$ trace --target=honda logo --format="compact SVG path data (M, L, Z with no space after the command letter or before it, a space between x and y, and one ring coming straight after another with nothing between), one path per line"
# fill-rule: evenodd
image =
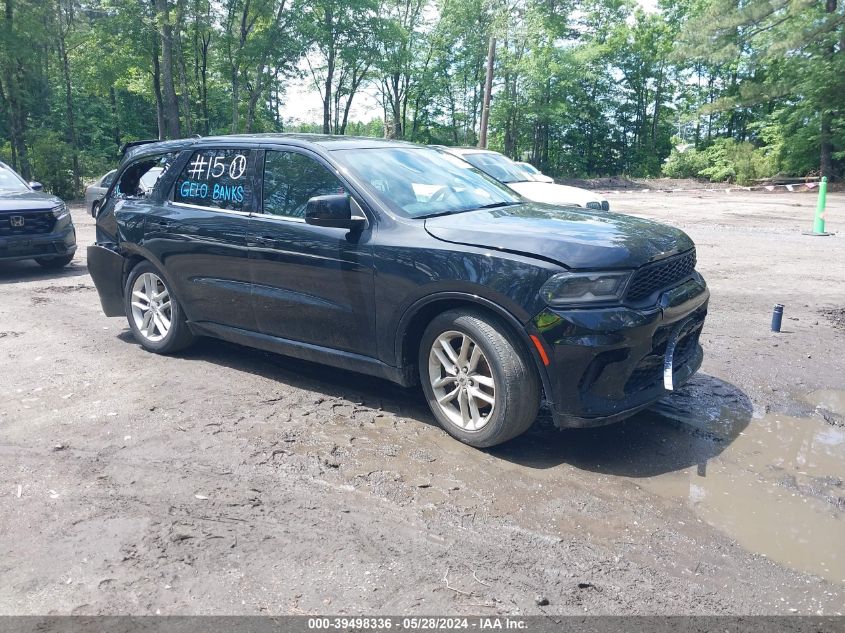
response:
M25 219L24 216L11 216L10 223L11 227L23 227L25 223Z

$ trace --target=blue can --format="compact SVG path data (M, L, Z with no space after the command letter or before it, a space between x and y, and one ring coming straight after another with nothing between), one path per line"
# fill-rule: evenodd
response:
M771 330L774 332L780 332L782 323L783 313L784 308L783 304L776 304L773 311L771 325Z

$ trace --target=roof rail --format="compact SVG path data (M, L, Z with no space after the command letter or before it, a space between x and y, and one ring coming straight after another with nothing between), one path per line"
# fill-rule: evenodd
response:
M144 140L131 141L126 143L121 147L121 155L124 156L127 152L131 148L160 141L160 139L148 139Z

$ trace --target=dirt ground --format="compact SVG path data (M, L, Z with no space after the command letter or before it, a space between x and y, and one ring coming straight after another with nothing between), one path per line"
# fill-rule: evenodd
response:
M842 614L845 602L845 194L829 195L827 219L832 238L801 235L811 226L815 195L799 194L620 192L608 194L613 209L671 223L686 230L698 244L699 264L712 289L702 372L681 391L627 422L592 430L556 431L543 413L528 435L485 452L462 446L436 427L419 394L373 379L209 340L176 357L155 357L134 344L124 320L104 318L85 264L85 248L93 239L93 221L74 207L81 248L71 268L48 274L32 263L0 264L0 614L275 614L301 613L434 614ZM786 304L782 334L769 332L773 304Z

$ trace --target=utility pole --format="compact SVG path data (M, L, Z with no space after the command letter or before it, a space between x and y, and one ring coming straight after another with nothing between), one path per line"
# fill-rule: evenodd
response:
M495 37L491 36L489 43L486 72L485 87L483 101L483 105L478 145L482 149L487 149L487 134L493 77L496 42Z

